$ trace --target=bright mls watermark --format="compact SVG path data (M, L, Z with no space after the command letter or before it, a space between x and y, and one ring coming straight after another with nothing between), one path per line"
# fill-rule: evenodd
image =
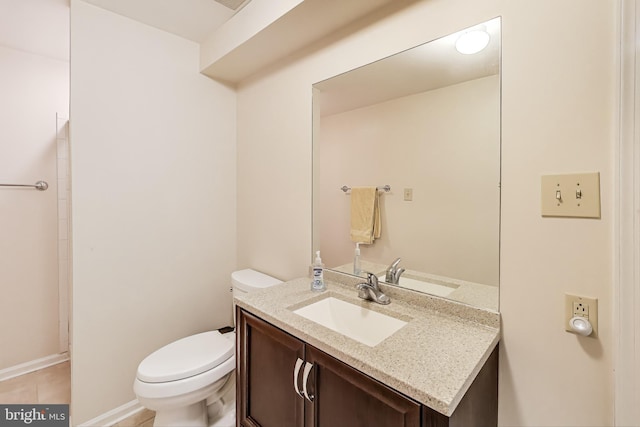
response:
M69 427L69 404L42 405L19 405L15 404L9 405L4 405L0 404L0 427L16 427L20 426L41 427Z

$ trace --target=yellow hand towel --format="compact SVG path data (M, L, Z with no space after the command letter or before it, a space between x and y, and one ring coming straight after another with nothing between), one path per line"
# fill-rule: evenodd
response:
M379 238L381 234L379 202L378 192L376 187L354 187L351 191L351 230L350 234L352 242L358 242L368 244L373 243L374 239Z

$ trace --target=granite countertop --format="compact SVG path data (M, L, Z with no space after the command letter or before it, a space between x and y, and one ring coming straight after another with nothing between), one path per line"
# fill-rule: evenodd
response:
M385 306L358 298L355 285L359 278L334 272L324 272L328 290L318 294L309 290L310 278L300 278L262 290L242 295L234 299L238 306L419 402L447 416L451 415L497 344L500 337L500 318L499 313L466 305L381 284L382 290L391 297L391 304ZM374 347L368 346L296 314L292 311L327 297L334 297L408 322L404 327Z

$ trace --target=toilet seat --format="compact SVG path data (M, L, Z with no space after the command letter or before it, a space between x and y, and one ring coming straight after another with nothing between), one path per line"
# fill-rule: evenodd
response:
M234 371L236 364L235 353L231 357L214 368L210 370L188 378L161 383L151 383L142 381L136 378L134 382L134 391L141 403L149 399L176 399L180 396L189 394L200 389L202 395L201 399L205 399L211 390L221 386L223 384L217 384L218 381L226 381L226 376ZM156 409L147 403L145 406L155 410Z
M192 377L211 370L234 355L234 342L225 337L217 331L209 331L186 337L171 343L153 352L140 363L137 373L137 379L145 383L161 383L177 381Z

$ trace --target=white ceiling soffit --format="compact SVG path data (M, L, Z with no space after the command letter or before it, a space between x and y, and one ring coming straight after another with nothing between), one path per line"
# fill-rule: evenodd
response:
M241 9L249 0L84 0L87 2L107 10L179 36L198 43L203 42L208 34L214 31Z
M211 54L207 43L201 44L201 72L215 79L232 84L238 83L282 59L355 22L364 22L371 23L383 16L396 12L420 0L300 0L295 6L255 34L248 37L229 50ZM240 14L218 31L228 29L231 24L241 24L235 21L243 14ZM211 40L221 39L219 32L213 32ZM255 5L254 1L247 9Z

